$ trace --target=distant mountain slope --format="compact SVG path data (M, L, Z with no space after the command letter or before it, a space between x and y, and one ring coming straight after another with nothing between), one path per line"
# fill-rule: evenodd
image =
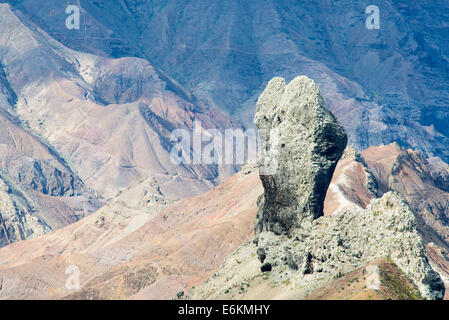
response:
M426 159L418 152L401 148L394 144L385 146L371 147L363 151L366 160L349 148L338 164L326 197L325 214L309 226L302 227L292 237L268 235L262 231L256 239L245 243L229 257L208 279L193 287L185 295L191 299L228 299L233 300L252 299L423 299L416 287L407 276L411 270L422 270L423 264L408 270L414 259L403 259L401 267L391 261L391 257L402 258L409 254L402 252L396 255L394 247L404 250L418 244L421 249L413 250L414 254L424 251L424 259L441 277L437 288L442 289L443 282L447 290L449 283L449 260L447 244L445 209L449 193L444 190L446 185L435 183L447 176L447 165L433 159ZM363 266L356 260L375 238L372 248L389 253L369 255ZM399 245L407 236L402 232L413 229L414 236L420 234L418 242L408 241ZM403 196L410 204L403 203L398 211L395 202ZM384 220L389 210L396 210L391 216L396 222ZM339 271L329 278L327 268L335 268ZM389 240L384 228L393 230L393 239ZM363 239L355 246L350 245L358 236ZM397 227L406 222L411 229ZM395 190L402 196L394 196L389 190ZM369 204L361 199L371 199ZM433 162L440 164L435 169Z
M25 130L12 118L0 109L0 178L2 186L2 203L0 207L0 223L2 227L0 234L0 246L34 237L74 222L94 211L102 205L102 200L97 198L93 190L85 186L83 182L57 154L37 137Z
M254 112L255 100L268 80L275 76L281 76L289 80L300 74L305 74L317 82L328 106L343 122L349 134L352 145L362 150L371 145L387 144L395 141L404 146L442 157L445 161L449 161L449 144L448 113L449 89L446 84L449 77L449 2L441 0L420 1L384 1L378 4L380 11L380 30L368 30L365 26L367 2L325 0L300 2L291 0L213 1L195 0L181 1L81 0L82 26L80 30L68 30L64 27L66 6L72 2L51 0L40 3L30 0L12 0L12 4L57 39L69 47L95 53L102 52L113 57L132 56L146 57L155 67L163 70L200 98L250 123Z
M5 201L18 205L14 212L9 209L11 205L0 206L0 246L39 235L77 221L100 207L106 200L114 197L121 191L145 179L154 178L167 199L177 199L202 193L237 171L237 166L197 165L177 165L170 160L170 152L174 142L169 141L173 129L192 130L194 121L200 121L203 128L216 128L221 129L239 127L238 123L218 111L212 111L175 82L164 75L160 76L147 61L136 58L111 59L68 49L53 39L19 12L12 10L9 4L0 4L0 177L4 183ZM39 221L34 223L30 217Z
M176 95L169 87L175 88L176 84L160 78L157 72L144 60L133 58L111 59L73 51L61 45L24 18L13 13L4 3L0 7L2 32L0 36L0 59L10 87L18 98L13 108L4 108L11 114L17 117L34 132L53 146L87 184L105 197L114 197L118 191L143 178L157 175L162 188L167 184L167 192L180 197L205 191L217 181L220 173L217 167L196 165L188 167L172 163L169 156L171 149L170 134L175 129L192 130L194 121L201 121L203 128L231 128L238 126L236 122L217 112L212 111L202 104L197 105ZM179 188L175 186L178 180L190 184L191 188ZM229 172L234 173L232 166Z

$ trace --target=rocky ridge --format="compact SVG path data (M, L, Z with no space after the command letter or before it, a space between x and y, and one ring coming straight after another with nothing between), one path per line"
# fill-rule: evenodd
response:
M428 299L442 299L444 295L444 285L438 273L432 269L428 259L423 239L418 230L417 220L409 207L397 193L387 192L379 199L372 200L365 209L344 210L338 214L322 216L314 214L313 205L310 212L298 211L295 203L283 206L283 210L303 223L292 222L288 233L282 233L266 228L258 228L256 218L256 237L252 244L250 241L237 250L211 278L191 293L193 298L213 298L222 297L223 291L228 292L239 283L243 285L233 298L245 295L254 298L250 291L257 292L258 272L265 274L275 287L280 285L288 289L282 293L270 293L276 297L304 298L324 282L340 277L377 259L391 259L418 288L422 296ZM316 162L303 163L298 160L298 165L294 171L285 170L281 165L274 176L281 181L287 181L292 174L297 179L313 180L324 174L333 174L325 167L321 173L320 166L313 166ZM283 221L273 214L277 203L259 201L258 219L268 216L273 224ZM275 183L266 184L267 178L261 174L265 197L267 193L274 198L283 196ZM276 112L278 104L273 100L255 117L257 125L259 118L270 117L270 112ZM311 141L317 140L333 142L332 131L325 135L317 130L312 133ZM327 188L326 184L324 189L315 189L315 204L318 208L322 207ZM266 90L271 91L263 94L274 96L283 92L283 86L268 85ZM343 148L334 150L333 161L337 162L343 152ZM294 145L284 145L291 150L281 150L285 154L297 152ZM302 125L288 129L296 133L304 130ZM276 120L280 123L293 120L279 116ZM297 202L310 200L309 193ZM322 155L316 151L312 160ZM373 184L368 181L366 185L373 190ZM295 96L300 97L302 93L300 89ZM336 130L337 137L341 136L341 132ZM304 78L298 78L304 82L309 82ZM238 274L237 270L247 270ZM335 123L334 128L341 128ZM289 187L297 187L294 183ZM311 99L316 103L320 101ZM260 269L255 268L258 264Z
M407 205L397 193L387 193L380 199L373 200L364 211L348 211L335 216L326 216L314 221L311 228L306 229L300 228L293 233L291 238L279 237L269 233L261 234L258 238L258 255L265 269L269 265L281 282L285 277L284 272L295 273L294 277L299 278L304 277L303 283L313 284L320 277L337 277L378 258L391 258L400 268L418 287L423 297L430 299L442 299L444 292L444 287L439 275L430 267L422 238L418 231L416 218ZM304 275L313 275L308 278Z
M305 77L297 77L288 85L276 78L270 82L259 99L255 120L256 126L261 127L261 119L291 124L281 128L280 136L287 135L291 145L281 140L278 172L268 177L261 175L265 198L260 204L258 216L263 222L268 216L273 224L279 223L286 224L281 214L288 211L290 219L289 238L269 228L256 229L257 255L262 264L261 271L271 271L274 267L283 264L303 275L318 273L326 273L334 276L344 268L360 266L375 258L390 257L416 284L424 297L431 299L442 298L444 293L444 286L438 274L431 268L425 253L424 242L419 234L415 217L408 207L397 194L387 193L380 199L373 200L363 212L349 211L335 217L325 217L320 219L326 193L336 165L346 146L347 138L343 128L326 108L313 81ZM270 199L285 199L286 194L297 191L295 202L270 201ZM288 161L292 164L287 169L282 165ZM297 203L303 203L308 206L298 206ZM308 220L304 223L304 217L313 218Z

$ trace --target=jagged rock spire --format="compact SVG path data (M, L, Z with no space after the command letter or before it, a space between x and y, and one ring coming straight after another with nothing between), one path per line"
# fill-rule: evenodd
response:
M343 127L332 113L326 107L315 82L303 75L294 79L288 85L283 78L273 78L259 98L254 122L257 128L269 132L276 129L278 133L277 146L273 146L272 135L266 134L266 138L263 142L263 153L269 152L273 147L278 148L278 168L273 174L260 176L264 187L264 194L259 207L258 217L256 221L256 233L263 230L272 231L278 234L288 233L290 229L301 224L304 219L312 220L322 216L324 199L336 165L342 154L347 144L347 136Z

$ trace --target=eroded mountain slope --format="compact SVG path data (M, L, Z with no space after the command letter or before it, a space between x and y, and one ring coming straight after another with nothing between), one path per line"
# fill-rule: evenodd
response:
M272 77L281 76L289 80L300 74L305 74L317 82L329 107L345 126L352 145L361 150L371 145L387 144L395 141L406 147L442 157L447 163L448 130L447 126L448 90L446 83L449 72L448 55L449 41L447 29L448 3L442 0L386 1L377 4L380 15L380 29L368 29L365 24L369 15L364 12L371 3L356 1L330 1L326 0L303 2L288 0L229 1L225 3L193 0L180 1L80 0L81 30L69 30L65 28L65 9L70 1L51 0L41 3L31 0L10 0L12 4L54 37L71 48L94 53L102 52L113 57L134 56L145 57L156 67L163 70L200 98L251 123L257 98Z
M36 228L19 219L18 214L1 214L5 230L2 234L0 242L4 244L28 238L72 223L97 209L106 201L115 197L121 191L143 179L155 179L166 199L177 199L202 193L236 171L237 166L197 165L178 165L170 159L170 152L175 142L169 140L174 129L184 129L191 133L196 120L204 128L225 129L238 127L237 123L221 113L212 111L176 83L164 75L160 76L145 60L134 58L113 59L77 52L65 47L53 39L19 12L13 11L8 4L0 4L0 147L0 163L3 177L11 188L4 190L19 190L28 203L26 212L39 220L42 227Z
M39 238L10 245L0 250L0 277L2 281L1 298L40 298L44 297L77 299L96 298L102 299L119 298L173 298L179 290L186 290L201 283L191 296L212 297L231 297L262 298L256 294L242 295L236 291L229 296L229 286L216 271L226 261L221 270L226 270L228 264L243 278L249 272L266 282L259 294L278 296L277 292L292 293L282 290L283 285L271 289L272 278L260 273L260 262L257 257L255 246L251 241L236 253L240 258L229 257L241 244L252 239L257 200L263 189L256 170L251 165L219 186L201 195L170 204L163 195L156 181L152 179L145 179L135 184L97 212L81 221ZM410 235L409 239L421 239L415 228L416 220L405 204L395 195L387 195L370 203L371 199L381 195L367 164L357 152L348 147L337 166L328 191L323 220L328 224L329 232L322 233L332 238L328 242L343 250L342 257L348 254L355 254L357 250L344 250L334 238L344 231L353 232L359 228L357 222L363 217L367 225L371 225L374 237L368 243L365 238L369 232L356 233L367 245L362 256L374 257L379 243L379 230L390 224L393 230L386 229L384 249L399 248L386 240L397 234L395 227ZM66 268L73 264L80 268L81 286L80 290L69 291L65 286ZM447 269L444 258L437 247L429 256L431 263ZM293 297L305 297L307 291L300 289ZM339 262L351 272L351 265L345 260ZM416 253L417 257L425 252L423 246ZM212 276L206 284L202 282L207 276ZM316 237L316 244L323 243L321 238ZM364 259L351 256L356 262ZM315 287L310 287L308 292L312 293ZM29 291L30 282L34 289ZM391 154L383 154L387 159ZM409 247L400 245L407 251ZM323 284L317 280L316 285ZM395 222L388 223L392 218ZM422 261L418 258L412 261Z
M175 297L179 290L187 291L192 286L198 286L206 276L213 274L231 253L244 242L252 238L258 197L263 189L256 170L250 167L201 196L183 200L170 206L157 215L158 210L166 205L164 197L145 198L145 195L157 194L153 182L144 180L99 211L75 224L40 238L10 245L0 251L0 274L3 281L2 298L39 298L44 297L61 298L69 294L68 298L148 298L165 299ZM360 204L360 199L371 199L373 190L370 175L364 176L366 172L359 156L348 147L337 166L327 194L324 209L325 215L351 210L363 210L368 203ZM81 273L81 291L65 290L67 275L64 270L71 264L79 265ZM431 251L427 246L431 263L442 270L449 270L446 255L440 246ZM260 274L260 279L264 284L261 292L269 289L282 291L283 286L272 288L270 279ZM254 264L252 268L259 274L260 264L253 250L248 254ZM32 292L26 291L27 283L34 283L37 289ZM216 290L224 299L233 295L224 293L228 287L223 287L223 292ZM254 295L243 295L248 298L262 297ZM153 210L152 203L161 204Z
M1 246L20 240L24 240L56 229L74 222L96 210L102 205L102 200L98 198L93 190L87 187L77 174L70 167L52 148L36 136L22 127L19 121L0 108L0 174L2 182L2 197L3 203L0 207L0 222L2 226L0 241ZM12 108L4 99L0 106L7 108Z
M252 236L257 198L262 190L256 170L250 168L229 179L219 186L199 196L179 201L162 210L167 204L162 196L144 201L144 189L148 189L148 194L155 191L151 181L144 181L124 192L116 199L85 219L42 237L10 245L0 250L0 278L2 282L0 297L10 299L62 298L79 299L98 298L102 299L125 298L133 296L147 298L172 298L180 289L185 289L198 282L212 272L243 242ZM81 291L70 291L65 288L66 275L65 270L71 264L80 268ZM30 285L35 289L29 291Z
M132 183L150 176L157 176L162 187L167 186L166 191L179 197L207 190L219 176L218 168L203 166L177 166L170 161L169 154L171 150L170 135L173 129L192 129L194 120L201 121L203 128L233 128L233 121L221 114L208 110L205 105L196 105L178 96L167 88L169 86L146 61L134 58L111 59L73 51L61 45L31 23L23 15L19 18L7 5L2 4L0 8L2 15L2 32L0 42L2 64L10 86L18 97L14 109L8 109L34 132L50 143L60 155L66 159L84 182L101 194L109 198ZM191 187L182 189L175 187L178 179Z

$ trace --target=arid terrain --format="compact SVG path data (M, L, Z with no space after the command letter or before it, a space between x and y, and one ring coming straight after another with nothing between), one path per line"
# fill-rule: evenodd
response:
M169 204L162 197L153 201L159 205L152 206L139 199L152 184L146 180L125 191L118 198L87 218L45 236L11 245L0 250L0 275L2 285L1 298L31 299L48 298L90 299L94 298L109 299L125 298L134 299L174 299L179 291L187 292L193 286L197 286L217 269L241 244L252 241L254 237L254 221L257 209L257 198L264 191L256 170L253 166L248 166L220 185L202 195ZM369 161L370 165L352 149L348 147L337 167L326 197L325 215L336 215L343 209L365 208L370 199L380 196L381 192L369 172L390 160L392 154ZM350 292L331 292L324 287L310 294L309 298L357 298L381 299L387 297L398 299L403 298L387 288L381 294L365 290L360 271L352 271L357 273L360 285L351 287ZM436 242L428 242L429 260L445 278L449 280L449 261L446 247ZM270 276L261 274L255 257L254 267L262 282L254 289L255 293L241 298L267 298L267 285L274 294L282 291L282 287L271 288ZM81 272L81 290L74 292L65 289L66 269L69 265L77 265ZM399 153L411 152L392 145L371 148L362 152L367 158L376 156L382 148L391 148ZM346 288L347 283L355 283L355 276L351 272L338 280L340 285ZM439 201L443 202L449 200L449 193L441 191ZM418 177L422 172L409 171ZM235 297L224 294L219 298ZM335 288L330 282L328 288ZM406 185L408 180L401 180Z
M445 1L387 1L381 6L382 28L369 31L365 26L364 3L319 1L298 5L290 1L229 1L223 4L198 1L79 0L75 5L80 11L80 28L71 29L66 26L68 0L11 0L0 3L0 299L357 299L449 299L449 131L447 126L449 58L448 5ZM267 174L258 159L245 155L244 161L227 163L184 161L177 163L172 159L220 158L222 150L208 149L227 130L277 130L278 136L264 135L257 154L273 162L270 146L276 145L276 171ZM177 131L202 134L199 142L173 134ZM231 136L231 152L247 144ZM79 287L69 285L74 269L79 276Z
M160 75L147 61L136 58L113 59L74 51L63 46L6 4L0 4L0 51L0 138L1 190L10 189L5 199L7 208L0 212L2 228L0 232L0 245L34 237L77 221L96 210L130 186L145 179L154 181L167 199L178 199L203 193L237 171L238 166L210 166L199 164L174 165L169 156L174 141L170 140L173 129L193 130L195 120L204 128L238 128L238 123L221 112L212 110L184 93L183 89L172 80Z

